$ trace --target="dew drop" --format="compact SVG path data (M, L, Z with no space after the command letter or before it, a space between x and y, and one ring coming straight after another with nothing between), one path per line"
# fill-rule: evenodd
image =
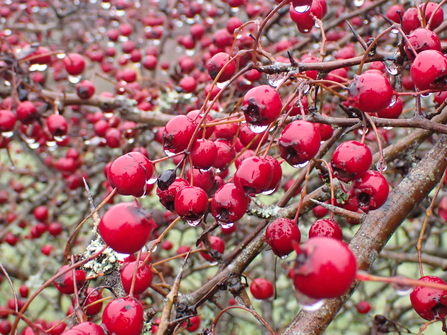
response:
M218 222L223 229L229 229L233 227L234 225L234 223L232 222L226 222L218 221Z
M175 153L170 151L171 150L165 149L164 150L165 154L169 157L171 157L175 155Z
M68 78L69 82L75 84L79 82L81 80L81 76L75 76L69 75Z
M195 50L193 49L188 49L185 51L186 55L191 57L194 56L195 52Z
M230 80L223 82L217 82L216 85L218 88L222 90L224 88L228 85L229 81Z
M308 33L310 30L311 29L303 29L303 33Z
M384 67L385 65L386 70L389 74L394 76L398 74L398 68L394 61L392 60L385 60L384 62L383 60Z
M275 192L275 189L270 189L272 190L267 190L261 193L264 195L270 195Z
M187 24L191 25L195 23L196 22L194 18L187 18L186 21Z
M356 7L359 7L363 5L364 4L364 0L354 0L353 2Z
M29 147L32 149L36 149L40 147L40 146L39 142L32 142L34 143L29 143Z
M55 141L60 142L64 140L65 140L66 136L54 136Z
M33 72L36 71L45 71L47 68L48 67L47 64L33 64L29 67L29 71Z
M294 10L299 13L304 13L310 10L311 6L309 5L300 5L302 6L298 6L294 7Z
M3 132L0 134L4 137L9 138L13 136L15 134L11 131L7 131L9 132Z
M282 260L286 259L289 255L284 255L280 257Z
M397 97L394 95L393 95L389 105L388 107L392 107L396 104L397 100Z
M393 34L398 34L399 32L399 30L397 29L392 29L391 32Z
M57 145L58 144L54 141L47 141L46 144L47 147L50 148L55 148Z
M267 78L269 85L276 88L277 87L282 83L285 77L285 75L283 74L269 74L268 73Z
M194 227L198 225L199 225L199 224L201 221L201 219L197 219L199 220L185 220L190 226Z
M123 10L116 10L116 15L119 16L124 16L125 15L125 11Z
M300 164L292 165L294 168L302 168L307 166L309 162L310 161L306 161L306 162Z
M103 2L101 5L102 8L104 9L108 9L112 6L111 5L109 2L105 3Z
M247 124L248 128L254 133L261 133L265 131L268 127L268 125L262 126L252 124L248 123Z
M176 19L175 24L177 27L182 27L183 25L183 21L179 20L177 20Z
M304 310L309 311L315 311L322 307L323 303L324 303L324 299L316 299L309 297L306 295L298 291L296 291L296 297L299 304L301 305Z
M413 286L411 285L402 284L398 283L391 283L391 285L395 291L397 295L402 296L404 296L410 294L413 290ZM397 276L394 278L400 278L403 280L407 278L403 276L402 276Z

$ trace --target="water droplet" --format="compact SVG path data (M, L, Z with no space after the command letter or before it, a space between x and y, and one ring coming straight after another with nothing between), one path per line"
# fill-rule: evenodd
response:
M285 259L290 255L282 255L284 256L279 257L284 260Z
M268 127L268 125L263 126L247 123L248 128L253 132L256 133L261 133L265 131Z
M218 221L218 222L223 229L229 229L233 227L234 225L234 223L232 222L224 222Z
M199 223L200 225L201 219L201 218L197 220L185 220L190 226L194 227L198 225Z
M294 165L291 165L295 168L302 168L307 166L309 162L310 161L306 161L306 162Z
M387 169L387 165L386 161L382 160L379 160L376 164L376 169L380 172L382 173L386 171Z
M306 28L305 30L304 28L302 32L305 33L307 33L311 30Z
M58 144L54 141L47 141L46 144L47 147L50 148L55 148L57 145Z
M107 3L103 2L101 5L102 8L104 9L108 9L112 6L111 5L108 1Z
M54 136L54 140L58 142L59 142L63 141L66 137L67 136Z
M276 189L275 188L273 189L264 191L264 192L261 193L264 195L270 195L275 192Z
M15 134L11 131L7 132L3 132L0 134L4 137L9 138L13 136Z
M423 97L429 97L433 94L430 92L423 94L420 95Z
M74 84L78 83L81 79L81 76L75 76L69 75L68 78L69 82L73 83Z
M175 153L170 151L169 149L164 149L165 154L169 157L171 157L175 155Z
M364 0L354 0L353 2L356 7L359 7L363 5L364 4Z
M232 13L237 13L239 10L239 8L237 7L232 7L231 10Z
M223 82L217 82L216 85L218 88L222 90L223 89L228 85L229 81L230 80Z
M388 107L392 107L396 104L397 100L397 97L394 95L393 95L389 105Z
M179 20L177 20L176 19L175 24L177 27L182 27L183 25L183 21Z
M158 177L156 173L154 173L152 177L146 181L146 184L150 185L155 183L157 181Z
M413 286L411 285L402 284L398 283L391 283L391 285L395 291L397 295L402 296L404 296L410 294L413 290ZM405 276L397 276L394 278L399 278L403 280L407 279L406 278Z
M194 56L195 52L195 50L193 49L188 49L185 51L186 55L191 57Z
M324 299L316 299L309 297L306 295L298 291L296 291L296 297L299 304L301 305L304 310L309 311L315 311L322 307L323 303L324 303Z
M125 11L123 10L116 10L116 15L119 16L124 16L125 15Z
M32 149L36 149L40 147L40 146L39 142L35 142L33 143L29 143L29 147Z
M397 29L392 29L391 32L393 34L398 34L399 32L399 30Z
M389 74L394 76L398 74L398 68L394 61L395 60L385 60L384 62L383 60L384 67L385 65L386 70Z
M304 13L310 10L311 6L309 5L301 5L303 6L298 6L294 7L294 10L299 13Z
M187 24L191 25L195 23L196 22L194 18L187 18L186 20Z
M269 74L268 73L267 78L269 85L276 88L277 87L282 83L285 77L285 75L281 73L282 74Z

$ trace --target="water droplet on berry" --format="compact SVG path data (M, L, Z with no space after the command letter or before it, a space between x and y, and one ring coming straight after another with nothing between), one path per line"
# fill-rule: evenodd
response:
M198 225L201 221L201 219L197 219L199 220L186 220L186 221L190 226L194 227Z
M299 13L304 13L310 10L311 6L309 5L301 5L303 6L298 6L294 7L294 10Z
M385 65L386 70L389 74L394 76L398 74L398 68L394 61L395 60L385 60L384 62L383 60L384 67Z
M219 89L224 89L222 88L226 87L229 82L229 79L228 81L222 82L217 82L216 85Z
M125 15L125 11L123 10L116 10L116 16L124 16Z
M232 228L234 224L235 223L231 222L230 223L218 221L218 222L222 228L227 229Z
M45 71L47 68L47 64L33 64L29 67L29 71Z
M176 19L175 24L177 27L182 27L183 26L183 22L181 20L177 20Z
M69 82L75 84L79 82L81 80L81 76L75 76L69 75L68 78Z
M54 138L55 140L60 142L64 140L66 137L67 136L54 136Z
M270 189L272 190L268 190L261 193L264 195L270 195L275 192L275 189Z
M278 86L282 83L285 77L284 74L269 74L268 73L267 78L269 85L276 88Z
M395 291L397 295L402 296L408 295L409 294L413 291L413 287L412 285L408 285L397 283L391 283L391 285ZM399 278L404 279L407 277L403 276L397 276L394 278Z
M306 161L306 162L299 164L293 165L294 168L302 168L307 166L309 162L310 161Z
M363 5L364 4L364 0L354 0L354 2L353 2L356 7L359 7Z
M3 132L0 134L4 137L8 138L12 137L14 133L11 131L7 131L9 132Z
M171 157L175 155L175 153L170 151L171 150L165 149L164 152L168 157Z
M393 95L390 103L388 107L392 107L396 104L397 100L397 97L394 95Z
M185 51L186 55L191 57L194 56L195 52L195 50L189 49L188 49Z
M308 28L304 29L303 28L303 33L307 33L311 30L310 29L306 29Z
M111 7L111 3L107 2L106 4L106 2L102 2L101 7L104 9L109 9Z
M323 303L324 303L324 299L316 299L309 297L302 293L298 291L296 291L296 297L299 304L301 305L304 310L309 311L315 311L322 307Z
M254 133L261 133L265 131L268 127L268 125L263 126L247 123L248 128Z

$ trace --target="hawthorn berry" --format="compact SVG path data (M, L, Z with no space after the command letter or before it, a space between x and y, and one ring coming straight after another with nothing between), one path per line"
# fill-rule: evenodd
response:
M358 313L363 314L367 314L371 309L372 308L370 303L369 302L364 300L365 301L360 301L360 302L356 304L356 308L358 312Z
M356 276L357 266L355 257L350 249L341 241L327 237L314 237L302 244L297 252L298 255L293 270L293 284L297 290L311 298L318 299L323 299L339 297L347 291L354 281Z
M266 241L271 248L274 254L280 257L284 257L291 253L294 249L294 245L299 245L301 238L301 234L296 222L290 219L284 218L279 218L270 223L267 228L265 232L265 237Z
M272 283L266 279L262 278L255 278L250 285L250 291L254 298L260 300L265 300L271 298L274 294L274 288Z
M213 217L220 223L226 225L231 224L238 220L242 218L247 211L250 200L244 191L239 188L232 183L227 183L219 188L215 193L212 199L211 204L211 212Z
M76 92L80 99L88 99L90 98L94 95L95 91L95 87L94 86L90 81L86 80L81 80L76 86Z
M333 219L319 219L313 223L310 227L309 232L309 238L320 237L327 237L334 238L340 240L343 238L341 226Z
M58 137L61 137L66 135L68 131L68 125L66 120L62 115L56 114L52 114L47 118L46 123L46 124L51 135Z
M150 266L147 264L143 264L143 260L138 263L138 268L136 271L136 276L133 294L140 294L144 292L150 285L152 281L153 275ZM130 293L131 286L134 274L135 274L135 267L137 266L137 262L136 261L125 264L120 271L121 280L126 293Z
M67 54L64 60L65 69L69 75L76 76L81 75L85 67L85 61L83 57L79 54L75 53L70 53L72 54Z
M299 121L294 121L287 125L281 134L278 140L279 149L282 157L284 159L292 166L297 167L301 164L308 162L311 159L318 153L320 146L321 138L319 132L313 124L307 121L297 120Z
M228 63L229 63L217 80L217 82L223 83L231 79L235 73L237 68L236 69L236 64L233 59L233 61L229 62L231 58L229 54L222 52L216 54L208 61L207 65L207 69L208 73L213 80L215 79L223 67Z
M28 101L23 101L17 105L16 111L17 119L23 124L30 124L36 119L38 112L37 114L37 109L35 105L32 102Z
M139 197L145 194L148 182L153 175L155 169L153 163L144 155L138 152L130 152L115 159L109 167L107 173L107 178L112 187L116 187L119 194L124 195L131 195L137 197Z
M356 141L346 141L339 145L334 152L331 159L331 165L335 177L345 182L362 177L369 169L372 163L372 155L370 149L365 145Z
M209 240L210 248L215 251L216 251L221 254L223 254L225 249L225 244L223 240L219 237L215 236L209 236ZM209 262L215 262L214 256L213 258L210 253L201 251L200 253L203 258ZM204 247L203 241L200 245L200 247Z
M167 154L172 153L177 153L182 151L186 149L190 140L191 140L194 132L197 125L195 121L188 117L184 115L178 115L169 121L166 125L163 132L163 148Z
M63 334L68 334L68 332L73 331L73 334L69 334L72 335L84 335L82 334L91 335L104 335L106 334L103 328L100 326L94 323L87 321L86 321L76 325L66 332Z
M174 205L176 213L191 225L197 225L205 213L208 207L208 197L206 193L202 188L195 186L186 186L177 192L176 197L175 195Z
M416 313L428 321L444 319L447 314L447 291L423 286L416 286L410 295L411 304ZM447 285L445 281L438 277L434 276L424 276L419 279L420 281Z
M74 284L73 271L68 271L57 278L53 281L53 285L63 294L74 294ZM82 270L75 270L74 272L75 274L76 286L78 290L83 286L86 280L86 273ZM56 272L58 273L63 271L67 269L70 265L64 265Z
M144 319L144 310L142 305L137 299L130 297L126 297L124 298L117 298L108 303L105 308L102 315L102 321L107 331L116 335L139 335L143 329Z
M417 55L412 64L410 70L410 74L413 82L416 88L421 91L424 90L438 88L444 88L446 84L447 68L447 58L440 52L436 50L424 50Z
M386 108L390 105L393 95L393 88L388 79L380 72L376 70L368 70L353 79L348 90L348 96L353 106L364 112L369 113L377 112Z
M98 232L108 246L117 252L130 254L139 251L146 243L152 231L156 226L149 213L134 202L130 203L122 203L115 205L108 209L102 217L98 226Z
M266 191L269 189L272 179L272 166L269 161L265 158L256 156L252 156L245 159L241 164L235 173L234 178L234 184L241 189L243 189L247 194L252 195L258 194Z
M348 193L349 198L348 202L355 204L366 213L370 210L374 210L382 206L388 198L389 190L389 186L387 180L380 172L372 170L368 170L363 176L354 182Z
M0 110L0 132L9 132L13 130L16 122L16 116L12 111L8 110Z
M281 112L282 104L279 93L273 88L267 85L261 85L249 90L244 97L241 104L241 110L244 114L247 122L251 130L257 133L264 131L268 125L277 119Z

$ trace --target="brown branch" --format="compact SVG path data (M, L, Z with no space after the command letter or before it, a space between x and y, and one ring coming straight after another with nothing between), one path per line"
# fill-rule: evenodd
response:
M418 263L419 259L417 253L413 253L409 254L410 253L397 252L386 250L382 250L379 256L380 258L391 259L396 260L400 262L407 262ZM443 271L447 271L447 259L431 255L423 254L422 257L422 263L438 268L442 269Z
M350 247L356 257L359 269L367 270L375 260L382 249L409 213L425 198L439 181L447 165L445 157L447 153L447 136L442 136L440 140L412 171L402 181L390 194L386 202L380 209L370 212L351 241ZM350 297L359 283L355 283L347 293L341 297L327 300L318 311L301 311L283 334L288 335L295 334L322 334L334 318L342 306Z

